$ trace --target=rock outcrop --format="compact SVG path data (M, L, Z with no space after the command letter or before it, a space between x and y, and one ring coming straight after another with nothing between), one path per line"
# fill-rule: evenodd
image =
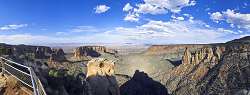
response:
M201 49L194 52L195 53L189 53L191 52L187 49L189 48L186 48L182 58L182 63L185 64L200 64L198 63L202 61L207 62L218 63L218 61L221 57L221 55L223 51L223 48L225 47L221 47L217 46L218 47L207 47L201 48Z
M188 49L187 47L184 52L183 58L182 59L182 63L185 64L191 64L189 63L195 59L191 56L191 54Z
M109 49L103 46L82 46L80 47L79 47L75 49L74 48L74 53L73 57L79 60L83 59L87 59L88 56L93 57L97 57L101 56L102 53L107 53L115 55L115 54L118 52L112 49Z
M49 47L42 46L38 46L22 45L12 45L4 44L0 44L0 55L9 55L18 57L21 56L25 56L31 59L48 59L51 53L52 53L52 49Z
M113 76L114 74L114 69L115 65L114 61L105 59L103 58L96 58L91 60L90 60L87 65L87 77L96 76L101 75L99 76L104 76L108 75L109 76Z
M88 56L94 57L98 57L102 54L99 53L104 52L105 52L105 47L103 46L81 46L83 47L79 47L74 50L74 56L76 59L80 59L84 58Z
M51 61L55 61L60 62L68 60L66 59L64 51L60 48L61 49L52 49L52 53L49 59Z
M246 72L250 72L249 65L249 55L248 51L250 50L249 45L243 44L237 44L225 43L224 45L209 47L205 47L191 53L192 58L188 55L186 50L183 59L183 64L180 65L174 68L170 73L166 75L166 86L171 94L178 95L197 95L206 94L204 95L219 94L234 95L236 94L247 95L250 91L248 88L250 87L249 83L249 79L250 75ZM190 60L189 62L186 60Z
M101 58L95 58L88 62L87 67L87 76L86 80L89 85L89 86L91 90L90 95L120 95L119 88L116 80L114 76L114 61L109 60Z
M0 95L31 95L33 92L28 88L21 84L18 80L11 76L5 74L4 76L1 72L0 77Z
M191 50L192 48L192 52L194 50L208 46L211 46L207 44L180 44L178 45L153 45L150 47L148 49L145 53L147 55L160 55L164 54L162 55L167 54L178 53L180 53L178 52L183 53L187 47L188 48Z
M48 66L51 67L59 67L59 65L62 65L57 63L67 62L67 59L66 59L64 51L60 48L58 49L52 49L52 52L49 59L48 60Z

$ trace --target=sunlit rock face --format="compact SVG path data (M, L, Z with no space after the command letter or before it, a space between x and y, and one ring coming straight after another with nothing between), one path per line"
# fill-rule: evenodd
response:
M191 57L192 57L190 52L189 52L188 48L185 49L185 51L184 51L184 55L183 55L182 62L183 64L190 64L191 61ZM193 58L192 59L193 59Z
M91 89L91 93L94 95L120 95L119 88L116 80L114 76L114 68L115 64L114 61L101 58L95 58L91 60L90 60L87 65L87 76L86 80L89 85L90 89Z
M82 46L74 49L73 58L76 60L87 60L92 59L89 57L99 57L104 53L113 54L111 55L116 55L118 52L115 50L107 48L103 46Z
M202 48L192 53L189 53L191 52L187 49L189 48L186 48L182 58L182 63L185 64L200 64L198 63L202 61L206 62L209 62L218 63L218 61L221 57L221 55L223 50L224 52L223 47L204 47L206 48Z
M174 68L170 73L166 75L166 86L171 94L178 95L202 95L200 94L207 95L219 94L232 95L246 95L250 90L246 89L250 87L249 84L249 72L249 58L249 44L235 43L228 43L206 47L191 52L186 49L183 55L182 64Z
M88 56L95 57L99 57L100 56L100 52L105 52L105 47L103 46L83 46L79 47L75 49L74 50L74 58L78 59L82 59L87 57Z
M202 48L206 46L210 46L206 44L180 44L178 45L153 45L147 49L148 50L144 53L147 55L155 55L170 54L175 53L182 52L187 48L191 49L195 49Z
M185 51L182 59L182 63L181 65L177 67L172 70L172 73L174 73L174 75L179 75L181 76L189 74L187 77L191 77L189 78L195 80L200 80L208 71L208 70L217 64L218 64L219 61L221 57L220 57L222 53L221 48L222 47L204 47L206 48L202 48L192 53L191 54L187 48Z
M97 58L90 60L87 65L87 77L96 76L98 75L103 76L110 76L114 75L114 68L115 64L114 61L105 59L103 58Z

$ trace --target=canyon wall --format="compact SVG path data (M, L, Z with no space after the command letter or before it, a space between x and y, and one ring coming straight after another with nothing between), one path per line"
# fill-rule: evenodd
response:
M199 95L203 94L207 95L216 94L237 95L235 94L246 95L250 91L245 88L250 88L249 83L249 76L248 72L250 71L249 66L249 52L250 48L249 44L243 44L238 42L231 42L218 46L208 47L204 47L195 51L189 51L189 48L185 49L182 59L182 64L176 67L169 73L165 75L166 86L171 94L178 95Z
M41 59L45 59L49 58L50 54L52 53L52 49L49 47L43 46L39 46L23 45L12 45L4 44L0 44L0 55L8 55L19 56L23 55L28 56L32 58Z
M112 49L109 49L103 46L80 46L82 47L75 48L73 53L73 57L79 60L84 59L86 59L87 56L93 57L97 57L101 56L102 53L108 53L113 55L117 54L117 51Z
M185 49L186 48L193 49L191 50L196 50L196 49L208 46L211 46L207 44L178 44L176 45L153 45L147 49L148 50L144 53L147 55L161 55L173 53L183 52Z

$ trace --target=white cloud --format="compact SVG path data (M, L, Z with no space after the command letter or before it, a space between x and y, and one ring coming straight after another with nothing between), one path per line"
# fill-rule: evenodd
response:
M182 8L190 6L194 6L196 4L194 0L144 0L144 3L142 4L138 4L139 9L137 10L142 10L141 12L145 13L156 14L163 14L167 12L168 11L170 11L176 13L180 12Z
M10 24L12 25L7 25L0 27L0 30L6 31L9 30L15 30L20 28L27 27L29 25L27 24Z
M134 8L128 3L124 6L123 11L125 11L126 12Z
M95 6L97 7L93 9L95 9L95 13L99 13L97 14L103 13L109 10L111 8L105 5L97 5L99 6Z
M221 32L225 32L233 34L238 34L238 32L234 32L234 31L222 28L218 28L217 31Z
M184 18L182 17L178 17L175 19L180 20L184 20Z
M151 20L143 25L141 25L134 27L116 27L105 32L97 32L86 35L87 34L78 34L80 33L70 31L70 36L50 36L36 35L26 34L4 35L0 35L0 43L23 44L32 44L57 43L129 43L133 43L168 44L180 44L203 43L224 42L228 40L234 39L235 37L239 37L238 33L231 30L226 29L222 28L206 27L207 24L201 21L197 20L193 20L192 22L188 21L159 21ZM96 31L100 31L101 29L96 28ZM229 36L231 38L224 38ZM83 26L86 27L91 27L89 26Z
M188 17L192 16L189 14L183 14L184 16Z
M227 40L231 40L229 39L223 39L224 36L231 35L235 33L231 30L227 30L222 28L220 29L215 28L211 27L206 27L206 25L208 25L201 21L194 20L193 22L185 21L170 21L166 22L160 21L154 21L152 20L147 23L143 25L132 28L119 27L112 31L109 31L108 34L113 35L118 35L125 38L124 40L128 42L138 42L159 44L182 43L205 43L220 42L224 42ZM230 37L233 38L233 37L234 36Z
M243 28L249 30L250 30L250 14L244 14L238 13L233 10L228 9L227 11L219 12L212 13L210 16L212 20L219 21L225 21L230 24L234 24L233 25L238 27L239 28Z
M50 39L48 37L44 36L39 36L38 34L38 36L27 34L15 34L13 35L0 35L0 43L4 43L15 44L23 44L38 43L46 43L50 41L56 40L57 39L49 40L46 39Z
M155 14L153 15L158 14L163 14L168 13L166 12L168 11L163 8L154 6L154 5L149 4L145 3L147 4L140 4L136 5L140 8L135 10L137 11L135 12L146 14Z
M131 12L127 14L124 19L125 21L136 22L139 20L139 14L137 13L131 13Z
M174 21L177 20L181 21L184 20L184 17L180 17L182 16L178 17L174 16L176 15L171 15L171 17Z
M190 16L188 21L191 22L193 22L194 17L192 16Z
M190 6L194 6L196 4L195 0L142 0L145 2L136 4L136 7L132 7L128 2L123 9L125 11L130 13L130 15L125 16L127 17L131 17L131 13L136 14L150 14L154 15L161 14L165 14L169 12L178 13L180 12L182 8ZM138 16L137 18L139 18Z
M223 19L223 15L219 12L214 12L216 13L212 13L210 16L211 19L216 21L221 20Z
M211 26L209 25L205 25L205 27L209 28Z

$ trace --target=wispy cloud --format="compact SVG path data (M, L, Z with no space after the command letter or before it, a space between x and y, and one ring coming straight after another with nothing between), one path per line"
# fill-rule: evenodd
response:
M56 32L57 37L58 36L67 35L69 33L65 32Z
M93 9L95 9L95 13L99 14L102 13L103 13L109 10L111 8L105 5L97 5L99 6L95 6L97 7Z
M93 26L77 26L75 27L69 31L72 32L77 32L75 33L84 32L97 32L101 29L98 29Z
M180 20L162 21L150 20L146 23L135 27L116 27L112 29L106 30L99 29L95 27L91 26L78 26L71 30L67 32L58 32L58 35L56 36L24 34L6 35L0 35L0 42L15 44L28 43L28 44L33 43L41 43L39 44L48 43L120 43L137 43L160 44L173 44L173 43L177 44L190 43L205 43L224 42L233 38L237 38L241 35L234 31L222 28L208 27L207 24L202 21L196 20ZM80 35L79 32L90 32L94 32L86 36L86 33ZM68 36L63 35L65 33L72 33ZM230 39L224 38L230 36ZM103 32L95 32L97 31L105 31Z
M27 24L12 24L8 25L5 25L1 27L0 26L0 30L4 31L11 30L15 30L20 28L27 27L29 25Z
M238 26L236 27L245 29L250 30L250 14L244 14L238 13L233 10L228 9L227 11L219 12L215 12L211 14L210 13L210 18L216 22L223 21L225 21L231 25L231 27Z
M126 41L132 42L155 43L163 44L172 43L206 43L219 42L223 42L227 40L228 39L223 39L224 36L230 35L232 34L230 30L225 30L222 28L219 32L217 28L208 28L204 22L195 20L193 22L185 21L166 21L168 22L160 21L155 21L153 20L143 25L132 28L119 27L112 31L107 32L111 35L117 35L126 37Z

